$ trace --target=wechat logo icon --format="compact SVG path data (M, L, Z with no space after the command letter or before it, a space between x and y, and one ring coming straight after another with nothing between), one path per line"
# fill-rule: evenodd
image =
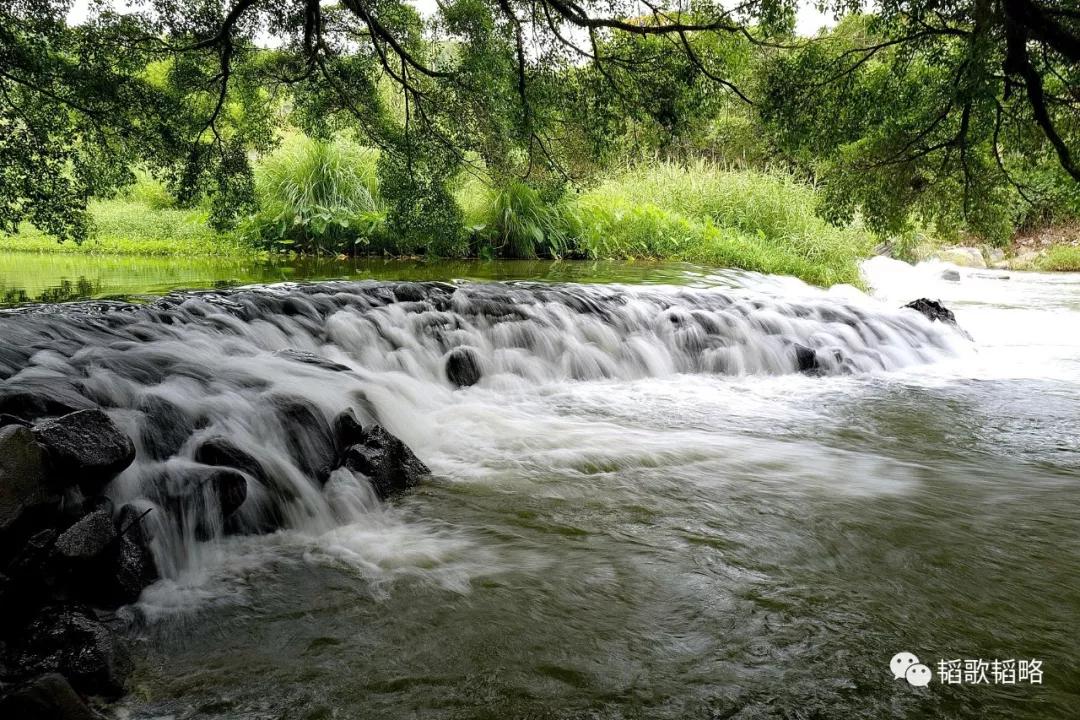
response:
M893 656L890 662L890 668L895 680L904 679L911 685L917 687L926 687L932 679L932 672L928 666L920 662L917 656L909 652L900 652Z

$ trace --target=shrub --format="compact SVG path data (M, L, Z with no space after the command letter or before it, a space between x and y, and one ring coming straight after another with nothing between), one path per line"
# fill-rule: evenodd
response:
M473 231L482 242L481 253L514 258L534 258L540 255L551 257L563 257L574 248L564 210L557 199L549 200L538 190L520 181L513 180L503 186L489 189L484 193L479 222L473 225Z
M343 140L324 141L295 136L262 161L256 172L256 189L260 210L243 223L241 233L266 249L339 254L365 246L384 235L386 212L379 198L376 174L377 152Z

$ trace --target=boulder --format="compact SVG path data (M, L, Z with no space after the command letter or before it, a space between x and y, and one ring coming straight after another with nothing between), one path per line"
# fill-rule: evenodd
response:
M286 396L274 396L270 400L285 431L285 439L286 447L295 463L304 474L320 483L325 483L336 464L337 456L332 430L319 410L310 403L302 399Z
M796 365L799 372L810 374L818 372L821 368L815 350L809 347L797 343L792 346L795 353Z
M451 383L458 387L472 386L480 380L482 375L478 356L475 350L469 347L461 347L453 349L446 357L445 368L447 376Z
M223 436L213 436L202 442L196 449L194 455L194 460L199 463L212 466L230 467L246 473L265 485L270 485L265 468L258 460Z
M25 512L37 507L49 505L55 506L59 502L59 498L47 482L45 453L29 429L20 425L10 425L0 428L0 534L13 528Z
M961 278L960 273L956 270L952 269L948 269L943 271L941 277L945 280L954 282L958 282Z
M233 468L192 465L179 468L170 468L158 482L158 495L166 504L176 509L190 508L198 518L209 512L216 505L222 519L227 518L243 504L247 494L247 481L245 475Z
M195 423L187 413L172 401L157 395L147 395L140 400L137 408L145 414L140 433L141 445L151 459L164 460L176 455L195 429Z
M980 268L987 268L986 264L981 251L977 248L971 247L954 247L941 249L934 254L933 259L949 263L963 267Z
M41 423L33 428L33 434L48 453L53 481L64 486L78 484L87 492L97 492L132 463L135 457L135 449L132 442L101 409L88 409L75 412L59 418Z
M349 469L364 475L370 480L378 496L383 499L418 485L422 477L430 474L430 471L402 441L378 425L365 430L363 442L351 446L345 451L344 464Z
M333 431L335 447L340 455L347 448L364 440L364 432L362 426L352 409L347 409L339 414L333 421Z
M81 699L64 676L58 673L49 673L37 677L11 690L0 699L0 717L16 720L102 720L102 716L90 709Z
M28 675L57 672L63 675L78 692L114 698L123 695L125 682L132 669L130 655L125 643L114 633L97 620L89 609L79 605L47 606L32 619L16 642L13 654L16 666Z
M68 414L80 410L93 408L94 404L80 393L72 383L58 378L42 378L24 379L20 378L10 380L0 386L0 413L12 415L25 420L35 420Z
M144 513L131 504L126 504L120 510L117 520L118 534L118 545L111 575L111 589L109 593L117 603L124 604L136 601L144 588L159 579L159 573L152 553L149 546L149 537L142 523Z
M930 320L955 325L956 321L953 313L938 301L930 300L926 298L920 298L905 305L904 307L912 309L922 314Z
M117 532L113 520L112 503L105 501L58 536L53 547L58 556L73 561L88 560L99 557L117 539Z

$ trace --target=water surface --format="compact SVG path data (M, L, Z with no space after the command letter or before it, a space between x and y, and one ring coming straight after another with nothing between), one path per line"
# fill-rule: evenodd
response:
M809 376L766 363L744 373L685 372L659 363L580 380L549 362L543 372L493 375L472 388L453 389L410 346L408 315L386 311L378 337L396 337L402 352L385 353L359 335L360 319L338 314L326 331L285 319L223 332L213 368L250 372L328 406L357 386L311 369L290 376L274 358L252 355L229 332L268 351L317 336L308 349L352 367L381 421L406 440L435 473L422 489L387 504L362 499L345 521L201 544L131 611L140 664L123 712L130 718L1033 718L1071 717L1080 701L1080 432L1080 276L962 271L960 283L943 281L940 268L874 260L866 267L874 298L845 287L823 292L795 281L681 266L359 264L338 272L397 279L524 279L657 284L676 314L687 305L672 284L739 293L765 310L850 303L869 317L887 318L914 296L941 297L975 340L951 343L948 355L869 371ZM1039 659L1043 684L910 687L890 674L888 660L899 651L914 652L936 672L939 659ZM141 392L90 359L103 392ZM210 324L189 345L191 354L215 345ZM111 293L151 293L150 283L137 279ZM205 275L174 281L204 288L216 278ZM247 396L234 395L226 409L239 413ZM769 344L767 326L745 342ZM642 338L617 337L611 353ZM567 328L587 339L591 324Z

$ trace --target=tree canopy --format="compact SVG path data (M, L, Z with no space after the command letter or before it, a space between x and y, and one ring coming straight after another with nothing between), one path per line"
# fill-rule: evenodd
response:
M655 148L692 135L699 119L733 107L751 111L776 159L818 179L827 189L827 215L839 221L861 211L875 229L899 229L915 212L927 219L965 223L979 232L998 233L1008 195L1034 207L1080 183L1080 7L1075 0L886 0L864 15L859 3L837 0L825 5L843 20L834 31L811 39L794 35L795 1L753 0L733 7L709 0L675 5L617 0L442 0L428 17L400 0L138 0L120 12L95 2L86 23L68 25L69 0L12 0L0 8L0 226L12 231L24 220L60 237L86 237L86 199L116 191L140 164L166 179L181 201L210 196L215 224L227 226L253 206L251 152L268 150L286 123L319 138L345 131L380 149L379 171L395 227L433 235L454 208L446 186L455 175L479 166L491 177L542 183L575 180L625 136L627 122L647 123L656 133Z

